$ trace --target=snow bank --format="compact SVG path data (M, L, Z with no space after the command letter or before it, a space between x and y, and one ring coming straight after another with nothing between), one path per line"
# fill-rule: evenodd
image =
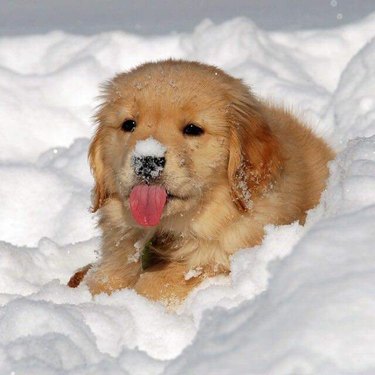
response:
M194 374L201 373L302 374L375 373L374 227L375 219L375 45L374 14L358 23L333 30L286 33L261 31L247 19L236 19L217 26L206 20L191 34L144 38L119 32L83 37L54 32L46 35L0 39L0 98L1 102L0 173L0 234L0 276L0 373L31 374ZM337 148L339 155L331 164L331 176L321 204L309 213L306 225L270 226L263 244L254 249L244 249L233 255L231 276L208 280L192 293L176 313L126 290L92 299L86 288L70 289L64 286L73 270L94 260L99 246L98 232L88 208L92 181L86 159L88 143L93 130L90 123L100 82L139 63L167 57L194 59L216 64L235 76L242 77L262 96L292 107L309 121L312 128Z

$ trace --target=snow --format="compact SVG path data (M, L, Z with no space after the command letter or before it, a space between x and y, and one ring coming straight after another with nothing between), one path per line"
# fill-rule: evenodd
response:
M160 157L164 157L165 151L166 153L166 147L158 141L151 136L144 140L138 141L137 141L134 149L133 156L136 157L143 157L147 156Z
M61 32L0 39L0 203L0 374L12 374L211 374L375 374L375 230L375 35L374 14L356 23L331 29L293 32L269 32L261 30L248 19L238 18L220 24L204 21L191 33L146 37L115 32L86 36L69 35ZM65 285L74 270L95 260L101 242L94 217L88 211L92 180L87 163L87 148L94 129L90 124L99 83L142 62L169 57L195 59L215 64L250 84L256 93L291 108L306 120L311 128L336 148L338 156L330 165L331 176L319 206L309 212L306 225L269 226L263 244L253 249L242 249L233 256L230 277L211 278L198 287L176 311L169 311L161 304L149 301L130 290L119 291L110 296L100 295L93 299L85 286L69 290Z
M192 278L198 277L202 272L202 267L197 267L193 269L191 269L184 274L184 279L186 280L190 280Z

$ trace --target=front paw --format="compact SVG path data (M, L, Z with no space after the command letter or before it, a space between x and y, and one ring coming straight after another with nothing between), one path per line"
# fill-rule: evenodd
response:
M85 282L89 289L92 295L96 295L102 293L110 294L115 291L126 288L130 288L134 286L138 280L141 271L141 267L139 263L132 263L122 267L114 267L110 264L102 265L104 264L95 265L90 271L85 278Z
M150 299L161 301L167 304L177 304L183 301L194 287L200 284L203 279L203 275L187 279L185 276L187 270L186 265L177 263L171 263L167 264L159 264L151 267L141 274L134 288L138 293Z

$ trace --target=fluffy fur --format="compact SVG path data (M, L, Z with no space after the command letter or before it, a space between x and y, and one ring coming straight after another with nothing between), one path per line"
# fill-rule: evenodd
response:
M101 257L97 264L78 270L68 285L75 287L84 279L93 294L130 287L151 299L169 301L181 300L206 277L221 273L229 273L229 258L237 249L251 247L260 243L264 235L264 226L268 224L282 225L297 221L304 222L307 211L318 203L328 175L327 162L334 157L332 150L288 111L258 100L241 80L233 78L217 68L194 62L168 60L161 62L145 64L127 73L119 74L104 87L101 105L96 116L98 127L89 149L89 159L96 182L93 191L93 211L99 210L100 226L103 231ZM139 183L131 165L131 154L137 141L154 137L167 148L165 169L156 183L165 186L170 195L158 227L141 227L133 220L129 207L129 195L132 187ZM143 270L137 255L137 247L142 249L151 238L152 265ZM187 136L182 133L185 124L196 123L205 131L201 136ZM128 133L120 130L125 118L138 121L134 132ZM186 271L198 268L197 276L186 280Z

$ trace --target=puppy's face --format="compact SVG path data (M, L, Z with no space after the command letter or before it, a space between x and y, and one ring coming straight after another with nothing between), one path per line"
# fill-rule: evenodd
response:
M162 218L180 215L195 209L202 203L207 192L225 184L239 206L245 207L250 182L240 169L246 166L256 172L254 162L267 164L268 160L256 160L261 156L256 154L253 161L247 160L245 138L253 136L248 142L255 142L261 128L263 137L267 132L266 125L262 124L253 108L254 100L241 83L215 68L193 63L168 61L163 63L146 64L129 73L118 76L105 87L104 102L97 115L99 126L90 149L90 159L96 180L94 195L94 209L99 208L109 196L117 195L126 209L130 209L136 222L141 225L157 225ZM248 120L248 116L252 117L253 132L241 130L242 123ZM257 144L258 151L263 152Z

